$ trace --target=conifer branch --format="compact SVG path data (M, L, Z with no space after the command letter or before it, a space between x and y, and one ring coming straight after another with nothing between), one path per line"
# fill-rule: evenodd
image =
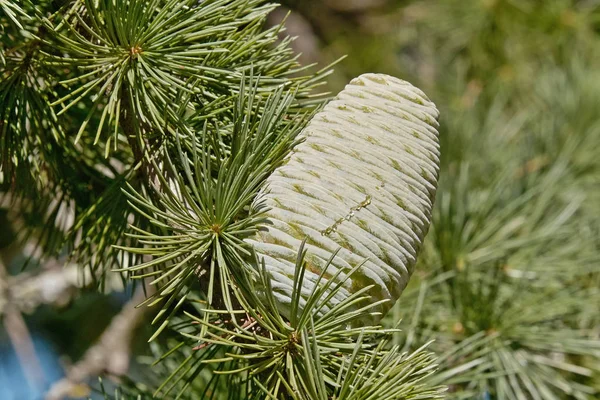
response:
M0 94L7 99L1 116L18 118L3 126L11 140L0 142L4 164L13 169L9 177L16 204L34 203L30 212L44 222L39 241L45 255L69 251L72 262L90 268L89 277L102 289L108 274L118 272L123 279L144 280L153 289L146 298L139 292L113 320L100 339L49 393L51 399L81 388L81 381L99 373L124 375L134 330L153 305L155 330L149 341L158 355L154 393L163 396L218 398L347 400L414 397L437 400L443 391L428 381L435 369L434 359L423 347L410 354L387 344L396 331L375 323L406 286L428 226L437 182L439 155L435 106L417 89L400 80L373 74L357 79L316 117L326 98L316 91L332 68L312 72L298 64L287 37L279 38L284 26L263 27L274 6L262 0L76 0L60 4L23 2L23 16L31 17L32 24L20 23L25 32L45 31L35 36L40 49L22 59L9 59L17 73L3 73ZM267 194L278 186L293 188L285 197ZM313 193L333 184L332 195L317 196ZM13 178L27 172L31 186ZM66 209L71 220L60 226ZM305 153L314 165L303 167ZM359 185L344 170L357 174ZM26 60L27 72L19 68Z

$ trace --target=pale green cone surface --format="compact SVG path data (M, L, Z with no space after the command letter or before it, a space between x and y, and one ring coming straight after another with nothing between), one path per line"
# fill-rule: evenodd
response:
M412 274L420 247L429 227L439 171L438 112L434 104L417 88L399 79L379 74L365 74L355 79L313 119L301 134L306 140L296 147L285 164L277 169L268 179L264 191L256 198L272 209L266 214L271 224L249 241L271 274L275 295L284 307L290 302L296 257L302 239L307 238L307 268L302 294L308 295L326 262L334 251L342 247L324 277L329 278L340 268L345 271L368 259L362 268L347 282L335 301L370 284L376 285L371 292L373 300L390 299L380 310L384 313L398 299Z

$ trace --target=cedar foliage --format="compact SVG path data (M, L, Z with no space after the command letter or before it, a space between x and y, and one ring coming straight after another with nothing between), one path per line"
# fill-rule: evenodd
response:
M332 307L328 300L341 290L345 278L316 287L299 308L306 255L303 244L298 250L290 308L299 312L288 320L279 311L264 264L254 258L243 240L255 233L264 219L263 211L251 205L261 185L297 143L297 135L328 98L318 91L332 68L317 70L299 65L289 45L292 38L277 39L284 25L265 27L265 18L276 6L261 0L117 0L1 1L0 79L1 187L4 202L19 216L19 236L24 242L34 238L42 258L57 258L65 254L87 272L98 290L109 290L107 277L117 272L125 283L133 281L148 288L148 298L141 306L154 308L149 351L156 361L147 367L145 380L127 381L115 394L115 398L310 399L441 398L444 388L427 380L435 370L434 358L424 347L408 353L389 343L396 329L360 325L364 316L373 313L366 287Z
M449 399L596 399L600 388L600 313L599 192L600 167L597 156L600 144L597 118L598 88L598 20L600 5L597 1L561 0L554 1L462 0L356 2L372 6L359 12L338 8L329 14L314 12L323 2L284 2L310 19L323 43L325 57L335 56L342 49L352 49L337 78L340 82L369 68L407 78L427 92L441 110L442 169L433 223L413 279L387 320L390 324L403 317L402 331L394 340L408 350L435 338L431 348L440 356L441 372L433 379L449 385ZM337 23L323 23L333 17Z

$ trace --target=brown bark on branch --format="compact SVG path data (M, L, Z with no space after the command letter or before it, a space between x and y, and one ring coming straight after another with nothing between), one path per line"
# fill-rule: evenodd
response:
M0 294L5 294L4 314L0 313L2 317L2 323L18 359L24 374L27 380L31 385L39 388L43 388L46 382L40 362L36 354L32 338L20 310L13 305L10 300L10 286L7 285L8 279L8 273L2 260L0 258Z
M144 320L149 307L135 307L145 299L144 291L139 287L134 296L130 299L119 313L114 317L97 342L87 350L82 359L69 368L66 377L54 384L47 393L46 400L59 400L77 393L81 393L82 389L89 378L104 374L111 375L117 377L125 375L128 371L131 357L131 345L137 329Z

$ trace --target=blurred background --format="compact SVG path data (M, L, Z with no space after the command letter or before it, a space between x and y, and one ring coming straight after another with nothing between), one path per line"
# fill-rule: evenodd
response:
M600 7L598 0L288 0L271 16L273 25L287 17L287 34L298 37L294 44L302 63L330 64L345 55L329 79L329 90L335 93L354 77L365 72L387 73L407 80L422 89L441 110L442 169L434 220L410 286L384 322L391 327L402 320L395 342L409 351L435 340L429 347L440 356L440 372L433 378L449 386L452 399L596 399L600 390ZM90 343L97 342L132 292L97 294L63 277L62 281L72 282L56 293L40 294L34 301L26 299L14 318L0 300L5 323L0 329L0 399L34 399L86 355ZM9 223L5 212L0 214L0 254L6 268L4 286L27 285L19 276L28 249L13 247L19 224ZM37 372L45 377L37 387L19 366L28 349L38 354ZM49 280L61 265L29 265L27 271L41 268ZM19 354L12 345L23 331L25 322L29 335ZM87 395L87 387L71 388L73 395ZM136 342L144 349L145 340L135 340L128 352L135 352ZM88 371L90 379L107 369L105 364L98 371ZM127 361L108 372L127 369ZM142 330L135 333L142 339L147 333Z

